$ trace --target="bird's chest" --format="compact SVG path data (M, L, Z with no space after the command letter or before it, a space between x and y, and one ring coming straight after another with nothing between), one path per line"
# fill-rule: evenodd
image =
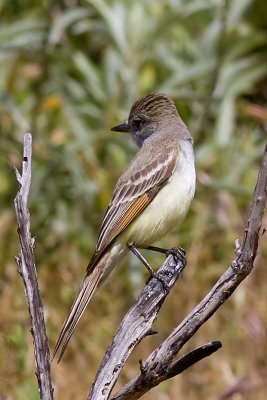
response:
M161 218L168 221L169 220L174 223L179 223L181 219L183 219L187 211L192 199L194 195L195 187L195 170L193 166L189 164L184 165L177 165L177 166L173 174L164 188L160 191L155 199L155 203L151 205L160 210Z
M188 209L194 195L195 187L195 172L193 152L191 144L180 154L178 160L175 170L165 186L161 189L149 205L138 218L134 221L130 230L131 232L132 239L137 244L144 245L148 245L159 239L167 233L171 229L179 225L182 221Z

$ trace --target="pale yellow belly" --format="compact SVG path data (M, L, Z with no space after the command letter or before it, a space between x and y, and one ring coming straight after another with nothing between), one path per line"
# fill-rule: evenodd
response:
M186 214L194 194L195 188L195 174L194 163L185 163L184 168L178 167L175 171L167 184L163 187L150 204L142 213L127 229L125 233L129 241L133 242L138 247L147 246L160 239L171 229L180 225Z

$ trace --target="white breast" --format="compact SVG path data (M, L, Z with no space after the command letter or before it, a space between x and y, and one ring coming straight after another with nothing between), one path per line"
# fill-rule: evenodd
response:
M127 235L130 241L141 247L149 245L162 237L171 229L180 225L186 214L195 192L195 181L196 179L195 172L193 148L190 141L183 141L181 147L176 167L168 182L155 197L150 204L138 218L132 223L127 231Z

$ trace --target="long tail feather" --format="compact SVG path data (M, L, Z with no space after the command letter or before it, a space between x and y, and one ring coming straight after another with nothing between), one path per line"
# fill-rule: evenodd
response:
M62 357L75 328L81 317L85 309L96 290L101 277L101 274L98 266L95 266L91 273L86 276L80 291L71 308L69 314L65 320L62 327L54 349L52 360L53 360L56 354L62 343L63 343L62 347L59 354L58 363Z

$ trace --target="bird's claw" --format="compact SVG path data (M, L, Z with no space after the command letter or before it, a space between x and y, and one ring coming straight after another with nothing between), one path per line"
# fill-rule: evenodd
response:
M176 262L180 261L185 262L186 251L183 248L179 247L173 247L173 248L166 250L166 257L169 257L167 256L172 255L174 257L175 261Z

